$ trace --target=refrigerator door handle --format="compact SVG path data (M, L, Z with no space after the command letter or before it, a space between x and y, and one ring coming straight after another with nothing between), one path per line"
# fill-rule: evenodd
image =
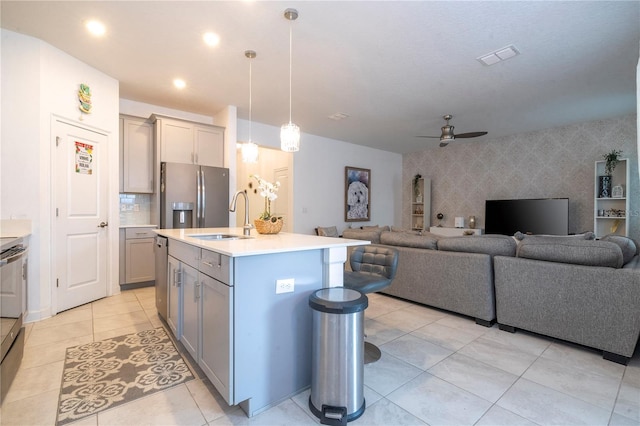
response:
M206 191L205 176L205 172L201 167L200 171L201 175L201 213L202 211L201 218L201 222L200 226L203 227L205 226L205 222L206 202Z
M202 200L202 192L201 177L201 173L200 169L197 169L196 172L197 195L196 206L196 222L195 227L197 228L201 227L201 222Z

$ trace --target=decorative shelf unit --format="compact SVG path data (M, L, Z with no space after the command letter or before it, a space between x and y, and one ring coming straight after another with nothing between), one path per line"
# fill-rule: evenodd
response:
M630 169L628 159L621 159L612 174L611 185L612 189L617 186L621 186L623 190L622 197L611 197L603 198L599 197L599 177L605 175L605 161L595 161L594 192L594 232L598 238L611 234L627 236L629 232L629 222L626 218L630 211L630 207L628 193L628 185L630 178Z
M411 228L414 230L422 230L430 228L431 218L430 208L431 194L431 180L429 179L420 178L418 181L418 189L419 195L417 195L413 187L413 182L412 180L411 195Z

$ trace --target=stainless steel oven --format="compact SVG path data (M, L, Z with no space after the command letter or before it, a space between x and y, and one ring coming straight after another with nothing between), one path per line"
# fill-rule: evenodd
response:
M23 316L26 311L27 256L27 249L20 238L2 238L0 256L0 314L1 350L0 375L2 379L0 386L0 402L4 399L22 359L24 343L24 331L22 327Z

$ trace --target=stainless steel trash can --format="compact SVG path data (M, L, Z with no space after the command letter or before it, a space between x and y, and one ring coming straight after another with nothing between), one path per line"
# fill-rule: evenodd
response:
M368 305L368 300L365 294L358 291L341 287L319 289L310 295L309 304L313 311L312 348L312 370L311 393L309 399L309 407L313 414L320 419L322 424L331 425L345 425L361 416L365 410L363 374L364 370L364 311Z

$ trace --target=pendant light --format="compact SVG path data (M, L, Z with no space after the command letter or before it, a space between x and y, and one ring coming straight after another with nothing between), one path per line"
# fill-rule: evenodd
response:
M289 123L282 125L280 134L281 142L281 150L288 152L295 152L299 150L300 144L300 128L292 122L291 117L292 104L291 100L292 86L292 21L298 18L298 13L296 9L289 8L284 11L284 18L290 21L289 54L289 108L290 112L289 119Z
M242 161L245 163L256 163L258 159L258 154L259 152L258 145L252 141L252 62L251 60L257 56L256 52L252 50L246 50L245 55L249 60L249 141L242 144L241 147L241 151Z

